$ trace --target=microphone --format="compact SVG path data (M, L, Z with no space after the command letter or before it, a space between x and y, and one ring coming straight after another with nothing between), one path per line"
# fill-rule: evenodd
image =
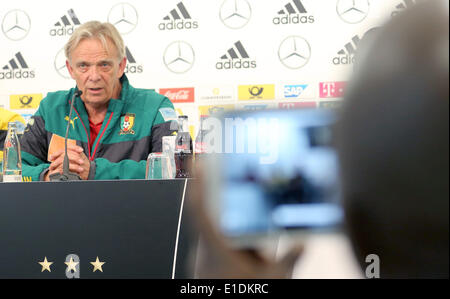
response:
M78 90L74 92L71 103L69 114L69 120L67 124L65 138L65 153L63 163L63 173L56 173L49 176L51 181L68 181L81 180L80 176L76 174L69 171L69 160L67 152L67 144L68 134L70 127L70 122L72 111L74 106L74 102L76 97L80 97L82 93L82 91Z

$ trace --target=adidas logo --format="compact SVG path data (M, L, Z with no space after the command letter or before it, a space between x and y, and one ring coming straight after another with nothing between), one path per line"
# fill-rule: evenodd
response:
M220 61L216 63L216 69L220 70L223 69L245 69L256 68L256 61L251 61L249 55L240 41L237 41L232 48L229 49L226 54L225 54L220 57Z
M61 36L72 35L74 30L74 26L80 25L80 22L73 9L68 9L67 14L62 16L60 21L59 21L54 24L54 28L50 30L50 35L53 36Z
M300 0L293 0L286 4L282 10L277 13L278 16L273 18L273 24L277 25L284 24L299 24L314 23L314 15L304 15L308 13L304 6Z
M360 40L359 35L354 35L356 36L352 37L352 41L346 44L345 44L344 48L337 52L338 56L334 57L332 61L334 65L346 65L353 64L354 62L354 54L356 53L357 45L359 44Z
M128 62L125 69L125 73L128 74L132 73L130 74L142 73L143 71L143 66L137 64L135 59L131 53L128 47L125 47L126 56L127 58L127 62Z
M169 14L163 18L163 22L158 25L159 30L167 30L198 29L198 21L193 21L183 2L179 2L175 8L171 10Z
M27 70L29 69L28 65L20 52L15 54L15 57L10 60L6 65L2 67L0 74L0 80L7 79L22 79L35 78L35 74L34 70Z
M407 9L408 9L416 4L417 3L413 0L404 0L403 3L398 4L396 7L397 10L391 13L391 17L395 17L396 16L403 11Z

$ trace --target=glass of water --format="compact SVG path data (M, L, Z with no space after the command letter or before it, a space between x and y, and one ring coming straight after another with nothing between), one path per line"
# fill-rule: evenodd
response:
M168 179L172 178L170 168L171 170L171 166L169 156L165 153L159 152L154 153L150 153L147 160L146 173L145 178L149 180L160 179Z

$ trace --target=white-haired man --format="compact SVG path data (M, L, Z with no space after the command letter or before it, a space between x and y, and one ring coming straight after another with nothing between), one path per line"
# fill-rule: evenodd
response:
M114 25L92 21L84 24L77 28L65 46L66 66L71 76L76 82L76 87L69 90L49 93L42 101L39 108L21 139L23 167L23 176L33 181L40 180L51 180L52 176L62 172L64 155L64 139L67 123L70 123L68 152L70 171L80 176L82 180L101 179L131 179L144 178L146 159L149 153L161 151L161 137L170 134L170 121L176 119L176 114L169 99L151 90L133 88L124 74L126 63L125 47L122 39ZM73 114L69 120L70 103L74 93L82 91L80 98L75 97Z

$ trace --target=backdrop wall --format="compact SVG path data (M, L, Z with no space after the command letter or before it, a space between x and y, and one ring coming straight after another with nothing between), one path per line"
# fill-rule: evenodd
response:
M133 87L152 88L169 97L174 103L178 113L188 114L191 125L196 125L199 115L219 110L232 108L253 109L330 106L339 103L345 89L345 84L352 72L353 56L359 41L368 30L381 25L405 9L414 4L413 0L173 0L156 1L130 0L119 3L103 0L56 1L52 0L31 1L3 1L0 5L0 106L17 112L28 118L35 112L41 99L49 92L73 87L74 83L65 68L65 59L62 48L78 24L91 20L108 21L114 24L122 34L126 45L128 62L127 74Z

